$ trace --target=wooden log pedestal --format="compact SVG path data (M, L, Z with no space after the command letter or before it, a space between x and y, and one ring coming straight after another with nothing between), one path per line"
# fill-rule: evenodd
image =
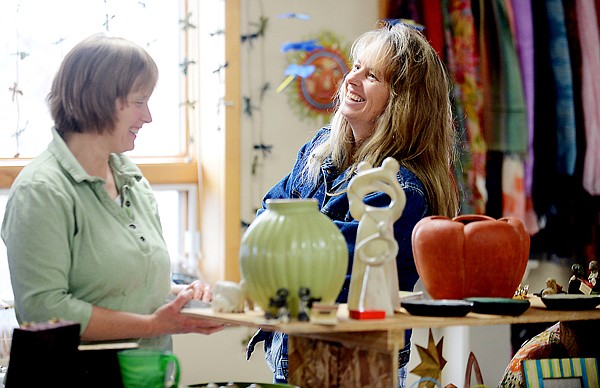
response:
M404 329L398 333L387 331L340 333L332 333L324 336L314 335L305 336L290 334L288 340L288 350L289 380L290 384L306 387L397 387L398 352L404 342Z
M308 322L291 321L287 323L279 323L265 320L263 314L258 311L248 311L244 313L215 313L209 308L185 308L184 313L228 324L247 326L268 330L286 332L289 336L288 351L289 383L305 388L318 387L397 387L398 351L404 346L404 330L418 328L436 328L452 326L472 326L553 322L597 321L593 325L600 323L600 308L581 311L559 310L548 310L537 296L530 297L531 307L523 314L518 317L470 313L463 317L436 317L414 316L401 309L391 317L379 320L354 320L349 318L346 304L339 306L336 325L320 325Z

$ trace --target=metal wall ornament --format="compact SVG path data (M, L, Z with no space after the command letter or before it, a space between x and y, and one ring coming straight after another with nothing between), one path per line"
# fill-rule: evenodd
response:
M287 53L287 59L290 64L296 64L302 66L314 66L315 70L307 77L296 77L287 89L289 103L297 115L302 119L327 122L335 106L335 95L338 85L350 68L348 57L349 46L342 43L340 37L330 31L325 30L308 39L314 40L318 46L311 50L299 50Z

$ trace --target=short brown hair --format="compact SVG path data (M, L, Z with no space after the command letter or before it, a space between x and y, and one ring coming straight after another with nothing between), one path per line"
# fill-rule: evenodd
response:
M115 103L117 99L125 100L129 94L147 87L154 88L158 77L158 69L153 59L142 47L122 38L110 37L100 33L91 36L77 44L65 57L53 81L51 90L48 96L48 102L57 132L63 136L71 131L80 133L92 131L100 133L114 129L116 114Z

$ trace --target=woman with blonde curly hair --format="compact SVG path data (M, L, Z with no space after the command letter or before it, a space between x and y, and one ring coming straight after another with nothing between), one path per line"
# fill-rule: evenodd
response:
M301 148L292 170L265 195L259 214L266 208L266 200L278 198L316 198L322 213L326 214L340 229L348 243L349 263L346 281L337 301L343 304L347 301L358 222L350 213L347 192L348 183L355 175L359 163L365 161L377 167L388 157L394 157L401 166L396 178L406 195L406 205L402 216L394 224L394 234L399 246L397 257L398 280L401 290L412 291L418 277L412 252L411 233L416 223L424 217L431 215L457 216L459 208L459 196L453 173L453 163L455 155L455 131L451 108L449 85L450 81L443 63L425 38L415 27L400 23L392 25L386 22L374 30L364 33L352 45L351 52L352 68L341 83L337 95L337 107L330 124L320 129L314 137ZM287 382L287 338L284 334L259 331L249 344L249 353L257 342L265 340L267 361L275 373L275 382ZM379 192L368 195L364 200L367 205L383 207L389 205L389 196ZM409 350L409 345L400 355L400 367L406 366ZM399 381L403 385L406 369L401 367Z

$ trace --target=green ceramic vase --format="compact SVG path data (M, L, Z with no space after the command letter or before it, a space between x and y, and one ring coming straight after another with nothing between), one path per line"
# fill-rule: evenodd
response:
M242 238L240 250L240 267L242 277L245 281L249 297L266 312L276 313L276 309L270 302L276 299L277 291L282 288L288 289L289 295L287 301L291 318L297 317L299 308L299 289L308 288L312 298L321 299L321 303L334 303L344 281L348 263L348 254L345 239L335 224L325 215L319 212L316 200L310 199L275 199L266 201L266 209L250 226Z

